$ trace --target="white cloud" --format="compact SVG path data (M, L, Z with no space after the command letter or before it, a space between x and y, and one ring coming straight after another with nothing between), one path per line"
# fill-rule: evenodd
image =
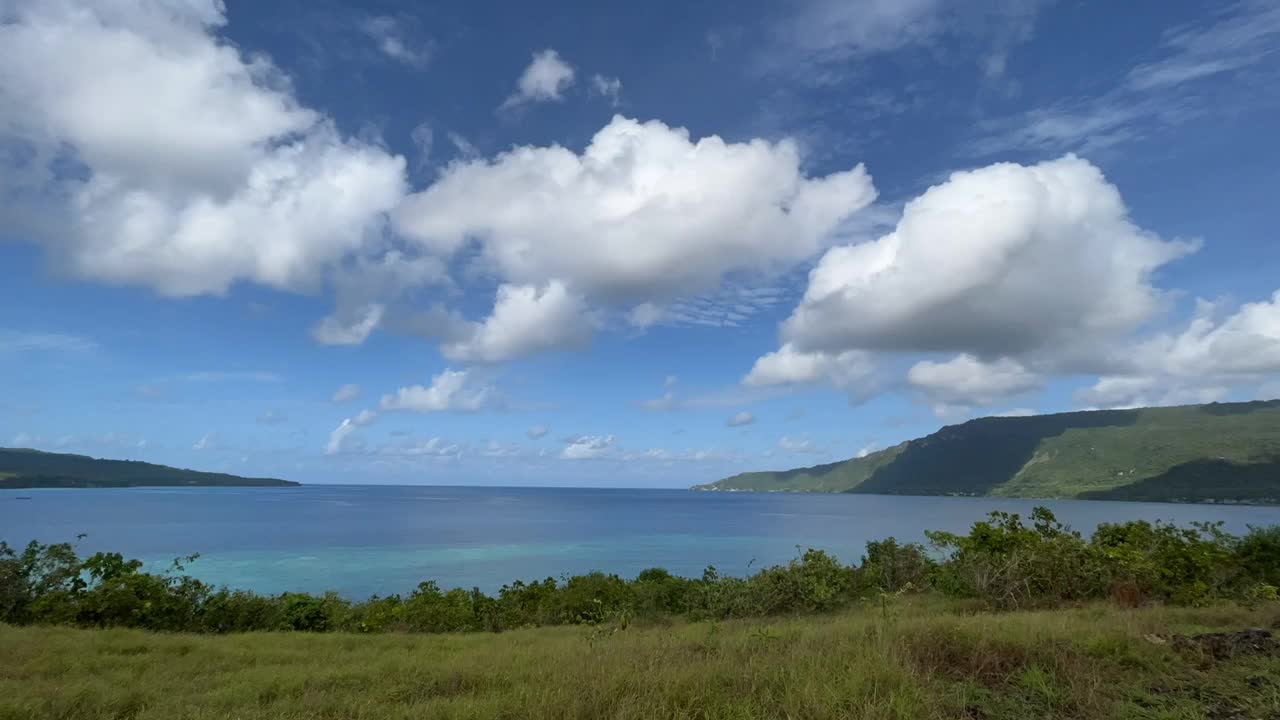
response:
M921 361L911 367L907 375L908 382L936 402L957 405L989 405L1000 399L1037 389L1042 383L1042 378L1008 357L991 362L985 362L971 355L961 354L945 362Z
M378 325L385 311L385 306L374 303L355 311L353 316L345 319L332 315L325 318L312 329L311 336L319 343L330 345L357 345L363 343Z
M433 49L430 43L416 43L406 38L402 23L395 18L387 16L376 16L367 19L363 24L363 31L377 43L380 50L387 56L408 66L420 69L426 67L431 58Z
M417 157L414 165L420 170L429 167L435 138L433 129L429 122L424 121L415 126L410 134L410 139L417 150Z
M1187 328L1180 333L1159 335L1139 345L1133 359L1140 370L1185 378L1226 377L1250 377L1280 372L1280 289L1267 301L1246 303L1222 320L1214 319L1220 309L1218 305L1202 301Z
M842 389L855 390L865 385L874 370L870 355L864 352L852 350L835 353L798 351L791 343L786 343L778 350L767 354L756 360L751 370L743 380L746 385L761 386L800 384L827 383Z
M19 432L13 437L11 442L13 447L20 448L27 448L32 447L39 442L39 439L32 435L26 432Z
M978 156L1005 154L1013 150L1097 152L1114 145L1154 137L1162 130L1207 115L1219 115L1223 106L1232 106L1236 113L1259 101L1274 82L1273 72L1251 73L1272 54L1276 36L1280 34L1280 9L1269 1L1247 1L1221 4L1210 16L1168 31L1160 48L1163 57L1132 67L1124 81L1096 96L1066 97L1044 106L977 124L982 134L969 149Z
M332 397L332 402L340 404L349 402L356 399L361 395L362 389L359 384L344 384L336 390Z
M1280 374L1280 290L1268 301L1245 303L1224 316L1224 305L1199 301L1195 315L1180 332L1161 333L1121 348L1112 364L1121 373L1100 377L1095 384L1076 393L1076 400L1088 407L1130 407L1211 402L1226 398L1233 386L1257 387L1259 383Z
M274 372L262 371L200 371L184 374L181 379L191 382L253 382L272 383L280 381L280 376Z
M872 441L863 446L856 454L856 458L862 458L880 449L880 444L874 441Z
M715 287L729 271L773 271L813 255L840 223L875 199L874 186L861 166L815 179L803 176L799 151L793 141L728 143L714 136L691 142L687 132L655 121L643 123L616 116L579 155L563 147L518 147L489 161L454 162L432 186L408 199L395 215L397 230L435 252L450 253L475 240L483 255L510 284L539 285L555 280L593 300L649 302Z
M907 204L895 230L873 242L833 248L813 268L803 301L784 325L783 338L802 352L862 349L905 351L950 351L985 356L1012 356L1089 346L1130 332L1162 307L1163 295L1149 283L1151 274L1161 266L1194 250L1194 243L1166 242L1131 223L1120 195L1096 167L1073 155L1031 166L1004 163L956 174Z
M550 430L546 425L536 425L531 427L525 432L530 439L538 440L548 434Z
M647 410L659 412L674 410L681 404L674 392L667 391L660 397L642 401L639 406Z
M1166 53L1165 58L1137 66L1130 71L1127 80L1130 87L1139 90L1152 90L1186 83L1237 70L1258 62L1274 51L1276 42L1280 37L1280 7L1271 2L1245 2L1224 6L1228 11L1219 15L1220 19L1213 23L1198 22L1166 31L1162 46Z
M384 446L378 449L379 453L385 455L442 457L456 457L462 454L461 446L438 437L432 437L425 440L419 440Z
M1102 376L1092 386L1075 393L1075 400L1088 408L1119 409L1143 407L1209 403L1225 399L1229 388L1218 386L1197 386L1180 387L1164 378L1144 377Z
M613 107L619 106L621 102L622 83L620 79L615 77L607 77L596 73L591 79L592 85L592 91L596 94L608 99Z
M246 280L286 290L315 290L327 269L380 233L384 213L398 204L405 192L404 160L369 144L343 138L330 120L297 102L285 77L263 56L248 57L215 34L226 22L221 2L196 0L177 4L108 3L88 7L64 0L12 3L0 32L0 141L29 149L29 157L6 165L0 178L0 202L10 224L46 245L51 256L78 274L113 283L146 286L174 296L224 293L235 281Z
M988 55L1006 55L1010 47L1029 38L1039 9L1046 3L1033 0L975 0L959 3L942 0L799 0L786 6L791 17L778 25L778 47L773 50L774 61L798 66L801 80L819 85L839 79L841 70L851 58L927 45L945 35L962 35L977 39L989 48Z
M782 436L778 442L777 447L784 451L796 453L823 453L824 449L815 445L812 441L807 438L798 438L787 436Z
M0 329L0 353L12 352L88 352L96 349L97 345L93 341L77 336L55 333L17 331Z
M665 376L663 385L668 388L673 387L678 384L679 380L678 375L670 374Z
M358 428L370 425L378 418L378 410L365 409L353 417L344 419L337 428L331 431L330 437L325 449L325 455L333 455L353 449L362 445L352 435Z
M469 371L446 369L433 378L430 387L419 385L400 388L396 393L382 396L379 408L384 411L408 410L423 413L450 411L474 411L482 408L493 399L493 388L487 385L474 386L469 383Z
M193 444L192 449L195 450L204 450L213 448L216 443L216 435L213 433L207 433Z
M595 321L581 297L574 295L559 281L551 281L542 287L503 285L498 288L493 313L482 323L476 324L468 337L443 344L440 351L448 358L457 361L497 362L543 350L580 348L587 344Z
M737 427L749 425L755 423L755 417L751 412L745 411L741 411L728 419L727 424L730 427Z
M838 60L854 55L892 50L928 39L942 28L938 16L944 3L939 0L808 0L799 4L800 10L790 24L782 26L784 38L798 50L811 55L818 60Z
M261 424L273 425L280 424L288 421L288 416L282 412L274 409L269 409L257 417L257 422Z
M532 102L561 101L564 93L575 81L575 69L562 59L554 49L548 49L533 54L531 63L526 67L517 82L517 90L503 103L502 108L509 108Z
M330 455L338 454L347 448L348 438L356 429L356 424L349 418L343 420L339 426L332 431L325 449L325 454Z
M993 414L994 417L1027 417L1039 415L1039 411L1033 408L1013 408Z
M470 141L465 136L453 131L447 132L447 137L454 148L459 159L464 160L472 160L479 157L481 153L477 146Z
M603 457L611 451L614 444L614 435L605 436L582 436L575 439L567 445L561 453L561 457L565 459L594 459Z

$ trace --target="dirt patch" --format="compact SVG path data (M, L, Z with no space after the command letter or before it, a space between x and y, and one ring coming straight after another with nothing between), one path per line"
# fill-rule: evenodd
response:
M1252 628L1236 632L1207 633L1190 636L1182 635L1174 635L1169 638L1169 644L1176 650L1183 653L1200 653L1211 657L1216 660L1225 660L1238 657L1280 655L1280 643L1269 629Z

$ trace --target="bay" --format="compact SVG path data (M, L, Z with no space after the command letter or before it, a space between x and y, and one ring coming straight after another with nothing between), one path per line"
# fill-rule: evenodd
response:
M1131 520L1222 521L1229 532L1244 533L1249 525L1280 524L1280 509L1273 507L1015 499L761 493L722 493L664 490L336 485L310 485L297 488L159 488L0 491L0 539L12 544L71 541L82 532L81 552L113 551L144 560L150 569L162 570L177 556L200 553L187 572L211 583L266 593L333 590L352 598L411 591L420 581L435 580L443 587L478 587L490 593L513 579L531 580L599 570L630 576L655 565L685 576L699 576L708 564L727 574L744 575L762 566L786 562L808 546L828 550L847 562L859 561L867 541L894 536L903 541L923 541L925 529L962 531L994 509L1025 514L1044 504L1070 525L1087 533L1100 523Z

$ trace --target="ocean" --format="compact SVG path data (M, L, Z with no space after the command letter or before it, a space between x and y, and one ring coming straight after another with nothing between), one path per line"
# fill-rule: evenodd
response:
M175 557L200 553L187 572L211 583L266 593L333 590L352 598L410 592L420 581L434 580L444 587L477 587L490 592L515 579L529 580L600 570L630 576L657 565L680 575L699 576L708 564L727 574L746 574L762 566L786 562L807 547L822 548L851 563L860 559L867 541L893 536L903 541L923 541L925 529L961 531L994 509L1028 514L1035 505L1047 505L1061 520L1086 533L1100 523L1130 520L1223 521L1228 532L1243 533L1249 525L1280 524L1280 508L1085 501L604 489L313 485L296 488L145 488L89 490L0 490L0 539L17 546L34 539L47 542L79 541L81 552L117 551L163 570Z

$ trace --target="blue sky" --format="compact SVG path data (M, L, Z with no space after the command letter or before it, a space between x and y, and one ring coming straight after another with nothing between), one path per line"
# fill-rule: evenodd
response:
M1276 239L1280 100L1280 11L1272 2L1196 3L857 1L620 4L16 1L0 9L0 443L319 482L681 487L747 469L797 467L849 457L977 416L1280 396L1280 240Z

